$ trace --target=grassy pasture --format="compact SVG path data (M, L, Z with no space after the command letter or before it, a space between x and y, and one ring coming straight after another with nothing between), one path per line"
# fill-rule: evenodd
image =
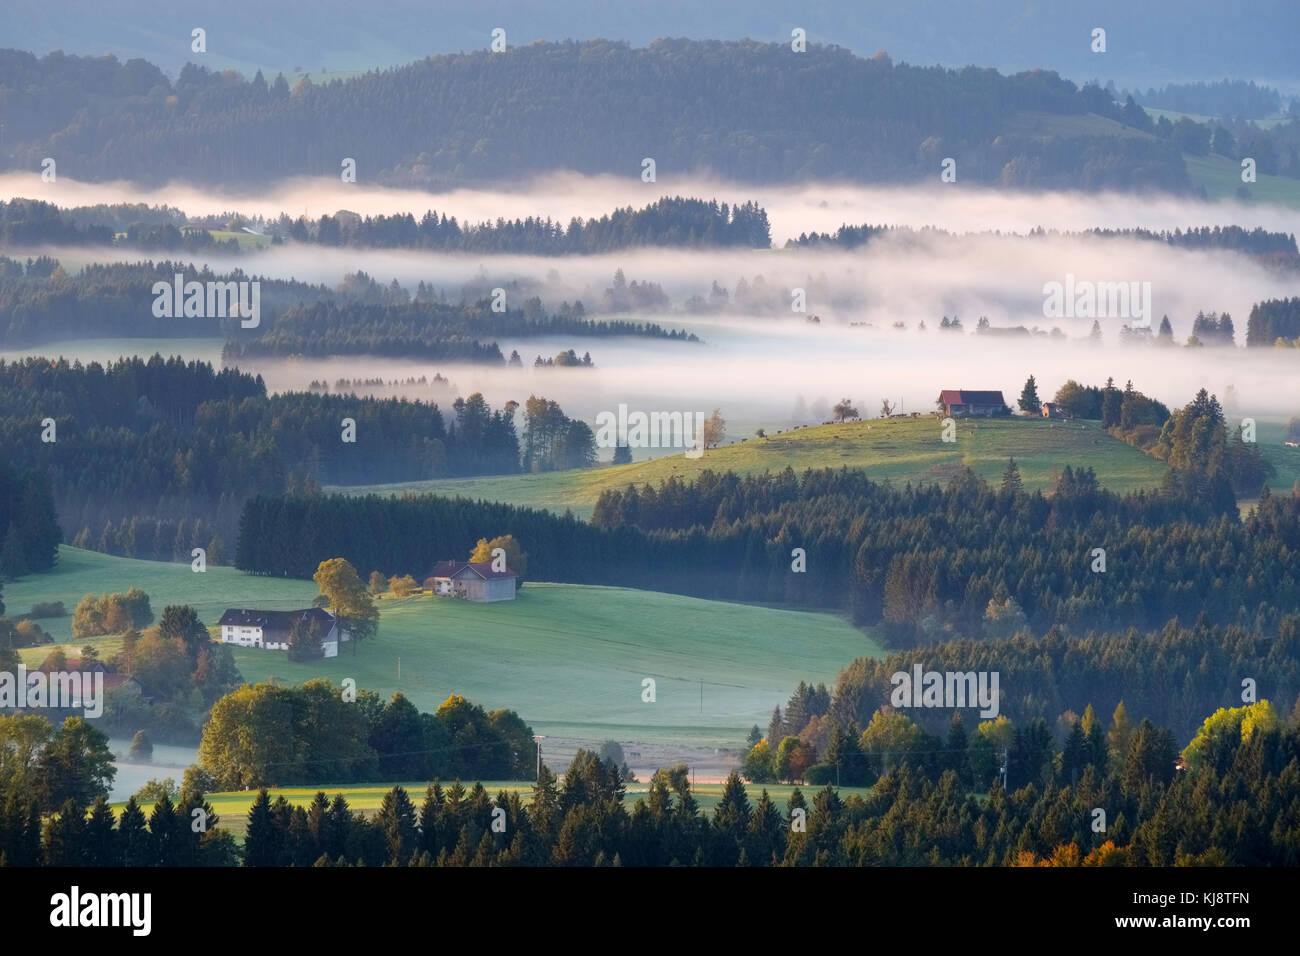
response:
M1240 162L1216 155L1204 156L1185 155L1184 158L1192 185L1204 187L1209 200L1233 199L1238 188L1245 185L1254 201L1278 204L1300 209L1300 180L1257 173L1257 182L1248 184L1242 183Z
M246 680L297 683L321 676L337 684L347 677L387 698L399 689L423 710L432 711L453 692L491 709L505 707L515 710L539 732L561 740L599 742L606 739L708 748L739 748L753 723L765 726L773 704L787 698L799 680L830 682L855 657L883 653L874 639L835 615L727 603L638 590L529 582L516 601L487 605L424 596L380 599L380 636L356 649L347 644L337 658L307 663L291 663L284 652L234 648L235 661ZM211 629L226 607L285 609L308 606L317 592L313 582L246 575L233 569L212 567L198 575L188 565L132 560L64 547L56 571L7 584L3 596L11 614L24 614L36 602L63 601L70 614L81 595L143 588L157 616L167 604L192 604ZM75 657L83 644L92 644L105 657L120 649L120 636L72 640L69 616L39 621ZM36 667L52 649L48 646L21 650L23 663ZM644 679L655 680L655 702L642 701Z
M449 479L329 489L356 494L422 492L473 497L560 511L570 508L578 517L588 517L601 491L648 482L656 485L674 475L690 480L706 469L751 474L782 471L787 465L797 471L829 467L861 469L873 478L898 482L947 482L967 465L983 478L996 480L1014 456L1027 489L1050 489L1064 465L1093 467L1104 487L1120 492L1159 485L1165 465L1105 433L1097 422L1060 422L1023 418L959 421L956 443L941 442L939 421L928 414L918 419L892 419L814 426L725 445L690 461L680 454L625 465L542 474Z

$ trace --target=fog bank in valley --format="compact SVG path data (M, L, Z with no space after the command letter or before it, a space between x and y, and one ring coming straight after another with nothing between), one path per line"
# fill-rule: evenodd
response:
M344 274L363 270L383 286L395 279L410 290L423 280L453 301L479 298L497 284L508 288L512 306L537 293L548 307L581 299L590 318L630 318L693 331L704 341L696 344L649 339L565 336L499 341L505 355L517 348L526 364L568 348L591 352L597 369L505 369L359 357L319 360L244 359L274 389L303 388L312 380L447 375L461 395L481 390L494 404L542 393L588 421L621 402L648 409L720 409L740 427L787 425L796 400L853 398L864 415L876 415L885 396L911 410L929 410L941 387L999 388L1012 403L1027 375L1033 372L1046 399L1069 377L1098 385L1110 376L1178 406L1204 386L1224 397L1231 385L1239 414L1268 417L1300 414L1300 384L1293 351L1121 346L1121 326L1155 326L1168 314L1179 345L1188 338L1197 311L1231 313L1242 345L1250 307L1259 300L1300 294L1300 277L1233 252L1180 250L1158 242L1084 236L887 236L858 249L697 250L641 249L565 258L287 245L249 254L199 257L220 272L237 266L254 275L337 285ZM907 190L828 185L775 188L708 182L643 184L634 178L554 176L519 189L428 194L304 180L255 197L228 197L178 186L145 195L123 186L79 184L62 179L41 189L12 176L0 177L0 191L71 204L118 201L167 202L193 214L235 210L247 213L414 212L435 208L467 221L533 215L590 216L676 194L758 201L769 210L778 246L790 235L862 222L1022 232L1047 222L1064 229L1143 227L1165 229L1232 223L1293 232L1300 215L1277 207L1129 195L1017 194L952 186ZM1150 301L1132 303L1128 315L1100 315L1104 342L1095 348L1086 341L1093 318L1045 315L1045 283L1149 283ZM606 293L618 268L631 280L660 284L670 303L647 313L610 312ZM126 250L47 249L71 268L93 261L167 258ZM993 325L1060 330L1066 338L974 335L981 315ZM443 391L409 387L380 392L447 401ZM944 316L961 318L962 333L939 332ZM791 312L793 289L805 290L806 313ZM693 295L708 303L709 315L682 308ZM751 293L741 302L734 296L743 277Z
M661 175L656 183L641 183L638 166L625 177L552 174L525 183L495 188L466 188L440 193L366 185L364 168L358 183L346 184L334 178L298 178L252 193L227 192L179 183L146 191L126 182L84 183L61 174L55 183L41 183L39 172L0 174L0 196L40 199L63 206L126 202L171 205L194 217L234 212L273 218L283 213L315 219L345 209L363 215L409 212L419 218L428 208L458 218L462 223L533 216L566 222L573 217L601 217L617 207L642 207L663 197L676 195L729 202L756 201L768 211L775 245L809 231L829 232L844 224L934 226L957 232L999 231L1026 232L1037 227L1074 231L1097 227L1167 229L1233 224L1295 233L1300 212L1275 205L1229 201L1210 202L1162 194L1043 192L1013 192L966 184L936 182L930 187L873 186L826 182L756 185L711 178Z

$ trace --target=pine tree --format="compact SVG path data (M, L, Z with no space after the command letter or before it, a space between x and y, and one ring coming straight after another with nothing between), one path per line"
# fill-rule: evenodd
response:
M1008 464L1003 473L1001 487L1001 496L1005 499L1015 500L1022 496L1024 492L1022 480L1014 458L1009 458Z
M153 866L168 867L178 866L184 863L184 834L189 832L188 820L178 820L172 800L164 793L155 803L149 819L149 840L150 854Z
M1107 379L1107 381L1103 390L1102 409L1102 427L1109 428L1121 424L1121 416L1124 396L1116 386L1112 377Z
M44 829L44 862L46 866L81 866L85 861L84 831L85 827L84 809L78 805L75 799L69 798L61 807L59 813L47 822Z
M950 722L945 748L945 765L956 773L959 783L964 787L971 786L971 774L967 751L969 742L961 712L957 711Z
M1088 764L1090 755L1087 740L1080 721L1076 720L1072 725L1061 754L1061 768L1060 781L1062 785L1076 786L1084 769Z
M1128 718L1125 706L1121 699L1113 713L1111 726L1107 736L1109 756L1116 766L1122 767L1128 753L1133 730Z
M751 809L747 794L738 774L733 770L726 779L723 792L714 813L713 826L722 843L724 860L718 865L731 865L736 855L736 847L740 845L749 823Z
M1037 391L1035 378L1031 373L1025 384L1018 400L1019 409L1032 415L1042 415L1042 404Z
M4 539L3 546L0 550L0 574L12 581L27 574L29 569L27 563L23 545L19 535L17 522L10 524Z
M766 739L775 742L779 742L785 735L785 723L782 716L781 709L778 704L774 709L768 728Z
M1108 747L1106 737L1101 722L1096 716L1093 706L1089 703L1080 722L1086 737L1088 752L1088 763L1104 774L1107 768Z
M118 848L121 854L121 862L113 864L128 867L148 866L150 853L149 840L144 815L133 795L128 800L121 813L118 823Z
M259 792L248 813L248 824L244 844L244 866L276 866L278 853L278 842L271 811L271 803L268 792L264 787Z
M341 794L337 794L330 805L325 825L325 851L341 858L348 851L353 835L353 818L347 801Z
M118 846L118 834L115 828L115 818L105 796L101 794L96 798L86 822L83 837L85 851L84 862L87 866L98 867L117 866L122 862Z

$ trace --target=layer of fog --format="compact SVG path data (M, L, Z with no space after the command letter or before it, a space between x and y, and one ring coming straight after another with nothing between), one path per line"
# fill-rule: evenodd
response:
M255 191L231 191L178 183L147 191L124 182L84 183L60 175L55 183L42 183L37 173L0 174L0 196L42 199L64 207L125 202L171 205L194 217L236 212L268 218L305 215L313 219L345 209L363 215L409 212L418 217L429 209L457 217L462 223L539 216L567 222L573 217L599 217L618 207L641 207L664 196L678 195L732 202L756 201L768 211L775 245L807 231L833 231L842 224L931 225L957 232L999 231L1024 232L1039 227L1074 231L1096 227L1168 229L1232 224L1289 232L1297 231L1300 212L1263 203L1211 202L1159 194L1044 192L1011 192L961 183L938 184L910 187L823 183L750 185L715 179L661 175L656 183L642 183L638 164L625 177L551 174L517 186L461 189L443 193L365 185L365 169L359 171L361 183L347 184L333 178L297 178Z
M273 389L303 388L312 380L448 376L462 395L481 390L494 405L543 393L587 421L622 402L647 410L720 408L738 435L787 424L796 400L853 398L864 415L876 415L885 396L909 410L928 410L941 387L998 388L1013 402L1029 372L1036 374L1045 399L1068 377L1100 385L1110 375L1175 406L1204 386L1223 397L1232 386L1241 415L1288 416L1300 412L1300 387L1294 350L1122 347L1118 342L1121 325L1155 325L1168 314L1178 343L1188 339L1196 312L1229 312L1243 345L1249 311L1260 300L1300 294L1300 275L1265 268L1244 254L1176 249L1162 243L1082 237L931 236L882 238L861 249L675 251L646 249L570 258L459 254L286 245L251 255L198 257L219 272L237 266L262 276L291 278L335 286L346 273L362 270L384 286L394 279L410 290L424 280L453 300L478 297L494 284L508 287L512 306L535 293L549 306L581 298L591 318L631 318L694 331L704 343L570 336L498 341L505 355L517 348L526 364L568 348L591 352L597 369L510 369L359 357L322 360L243 360L242 366L263 374ZM841 221L933 223L950 228L1028 228L1049 217L1056 226L1186 226L1214 222L1211 211L1242 224L1294 229L1297 214L1269 207L1211 206L1169 199L889 190L832 187L822 193L859 204L851 213L826 213L810 190L772 194L786 223L805 215L799 228L829 228ZM1150 282L1151 301L1148 315L1100 318L1105 343L1098 349L1085 344L1092 319L1045 317L1044 283L1065 281L1070 274L1079 282ZM612 314L604 309L605 292L620 267L628 279L661 284L672 306L651 314ZM761 274L767 286L768 315L732 305L715 315L690 314L681 308L691 295L708 300L714 280L733 295L742 276L750 284ZM600 213L625 200L581 190L551 198L557 213ZM994 325L1061 330L1068 340L971 335L982 314ZM134 250L89 251L50 250L72 268L89 261L145 259ZM502 215L537 213L540 193L500 193L490 200L515 204ZM414 387L381 390L445 402L442 392ZM806 290L806 315L791 313L790 289ZM940 318L957 315L965 332L939 333Z
M1168 314L1178 342L1187 340L1196 312L1231 313L1243 344L1248 313L1257 301L1300 294L1300 274L1263 267L1251 257L1233 252L1184 250L1160 242L1082 237L929 236L883 237L858 250L829 249L678 251L646 248L583 257L447 254L408 250L343 249L294 245L271 248L255 256L209 255L194 258L221 273L237 266L263 278L290 278L335 287L345 274L362 270L383 286L394 280L411 291L423 280L452 301L480 299L495 285L508 289L507 303L516 308L524 297L537 294L548 307L581 299L590 318L642 318L608 312L606 292L620 268L628 281L659 283L675 311L655 319L671 327L690 327L702 321L680 308L694 295L710 301L715 280L731 297L743 277L754 296L755 279L761 276L766 287L763 300L773 314L792 315L792 290L804 289L807 314L831 323L935 325L945 316L958 316L969 330L984 315L994 324L1087 331L1092 320L1048 317L1045 308L1045 284L1056 283L1150 283L1149 312L1134 302L1127 317L1099 317L1104 331L1113 339L1123 324L1156 326ZM134 250L49 249L71 270L91 261L144 259Z
M730 323L707 326L708 344L699 346L625 339L590 341L597 369L495 368L394 359L244 360L241 366L264 376L270 389L302 389L310 382L378 376L390 380L441 372L462 396L481 391L494 407L536 394L558 401L567 413L594 424L598 413L626 404L630 411L722 412L732 439L752 434L757 426L771 430L825 419L830 405L847 396L864 417L876 417L885 397L903 412L929 412L942 388L1000 389L1013 407L1028 374L1036 375L1040 396L1047 401L1068 378L1099 386L1111 375L1121 386L1127 381L1172 406L1182 406L1203 386L1224 400L1230 414L1269 420L1300 414L1300 386L1295 375L1295 353L1105 345L1094 347L1081 340L1010 343L979 336L814 326L792 321L757 320L740 328ZM526 362L574 344L569 338L502 342L503 349L518 348ZM399 395L446 403L446 393L430 386L359 389L385 397ZM800 398L808 413L795 415Z

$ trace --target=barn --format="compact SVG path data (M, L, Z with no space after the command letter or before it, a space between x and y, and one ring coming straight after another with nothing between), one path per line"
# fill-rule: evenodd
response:
M475 602L484 603L515 599L518 575L507 567L503 570L494 570L491 562L460 562L452 560L439 561L424 586L435 595L456 597Z
M1010 409L1005 402L1001 391L987 390L943 389L940 394L939 402L943 407L945 414L950 417L969 416L989 417L1010 414Z

